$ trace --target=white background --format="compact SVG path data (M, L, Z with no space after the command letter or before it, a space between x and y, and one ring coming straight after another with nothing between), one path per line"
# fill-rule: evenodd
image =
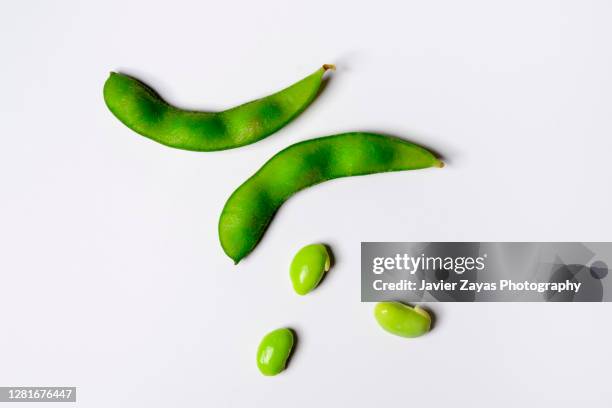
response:
M515 407L519 406L610 407L612 395L609 372L611 360L610 304L430 304L437 317L434 330L423 338L407 340L385 334L372 318L372 304L360 304L359 241L610 241L612 94L612 4L608 1L377 1L373 2L205 1L132 2L107 0L91 4L84 2L7 1L0 6L0 114L0 207L1 332L0 339L0 385L78 386L78 407L425 406ZM300 140L350 130L371 130L394 134L434 148L445 156L447 168L337 180L300 193L284 206L255 252L236 267L220 249L216 232L219 213L228 195L276 151ZM102 100L102 87L110 69L132 74L154 86L169 101L185 108L221 109L269 94L311 73L325 62L338 64L325 91L303 115L281 131L254 145L226 152L198 153L169 149L133 133L110 114ZM292 293L287 267L297 248L312 242L326 242L333 248L337 262L320 288L304 298ZM274 379L260 376L254 360L260 336L281 325L295 328L300 340L288 370Z

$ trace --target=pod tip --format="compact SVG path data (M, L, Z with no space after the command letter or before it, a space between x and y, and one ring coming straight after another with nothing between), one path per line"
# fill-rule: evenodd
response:
M445 163L441 160L438 160L436 164L435 163L435 167L440 168L441 168L445 167Z
M333 64L323 64L323 66L322 67L324 71L330 70L334 71L336 70L336 66Z

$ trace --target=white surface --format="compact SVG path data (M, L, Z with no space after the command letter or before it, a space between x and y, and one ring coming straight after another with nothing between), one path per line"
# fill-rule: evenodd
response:
M441 241L445 240L554 241L611 240L610 198L612 3L605 1L405 1L401 2L261 1L126 2L109 0L92 4L73 2L3 2L0 8L1 81L0 222L2 324L0 385L77 385L79 407L125 407L368 406L572 407L580 401L591 407L610 407L611 304L431 304L438 318L435 330L425 337L408 342L381 332L371 315L373 305L359 303L359 241ZM349 130L375 130L395 134L435 148L446 156L446 169L338 180L301 193L283 207L260 246L236 268L222 252L216 236L218 215L229 193L276 151L298 140ZM236 150L210 154L171 150L132 133L106 110L101 93L108 71L116 69L139 76L180 107L218 109L266 95L312 72L324 62L339 65L323 95L297 120L263 142ZM338 262L318 291L302 299L292 293L286 267L299 246L316 241L330 243ZM254 353L259 339L266 331L287 324L299 332L299 344L289 369L281 376L266 379L257 372Z

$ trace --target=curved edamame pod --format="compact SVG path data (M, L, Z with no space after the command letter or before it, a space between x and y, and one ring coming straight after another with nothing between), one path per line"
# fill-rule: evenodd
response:
M219 222L219 238L225 253L237 263L253 250L262 237L276 211L293 194L307 187L336 178L384 172L419 169L437 166L442 167L442 162L429 151L424 148L400 139L377 134L356 132L336 135L303 141L288 147L271 158L251 177L234 191L224 206Z
M334 65L323 65L320 69L296 83L276 93L221 112L205 112L184 110L168 104L152 89L134 78L123 74L112 72L104 85L104 99L108 107L117 118L132 130L146 137L168 146L185 150L200 151L212 151L230 149L253 143L268 136L283 127L305 109L314 99L320 87L324 73L330 69L334 69Z

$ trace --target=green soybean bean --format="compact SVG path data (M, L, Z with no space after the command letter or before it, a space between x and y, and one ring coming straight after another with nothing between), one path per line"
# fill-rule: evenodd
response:
M420 336L426 333L430 330L431 320L429 313L418 306L411 307L398 302L380 302L375 306L374 313L376 319L380 326L388 332L398 336L410 338Z
M334 65L324 65L320 69L298 82L272 95L220 112L205 112L184 110L171 105L165 101L151 88L134 78L123 74L112 72L104 85L104 99L111 112L129 128L146 137L168 146L185 150L200 151L212 151L230 149L253 143L273 133L283 127L300 113L312 102L320 88L325 70L334 69Z
M237 263L251 252L259 242L277 210L287 199L300 190L319 183L336 178L386 172L427 168L433 166L442 167L442 162L432 153L424 148L397 138L370 133L357 132L331 136L308 140L292 145L278 153L269 160L251 177L235 190L226 203L220 217L218 230L221 245L226 254Z
M294 338L293 331L287 328L281 328L268 333L260 342L257 352L257 366L262 374L268 376L273 376L278 374L284 370L288 359L292 351L294 343Z
M290 276L295 292L300 295L305 295L313 290L320 282L325 272L329 270L331 262L330 255L325 245L319 244L312 244L306 246L299 250L292 260L290 268Z

